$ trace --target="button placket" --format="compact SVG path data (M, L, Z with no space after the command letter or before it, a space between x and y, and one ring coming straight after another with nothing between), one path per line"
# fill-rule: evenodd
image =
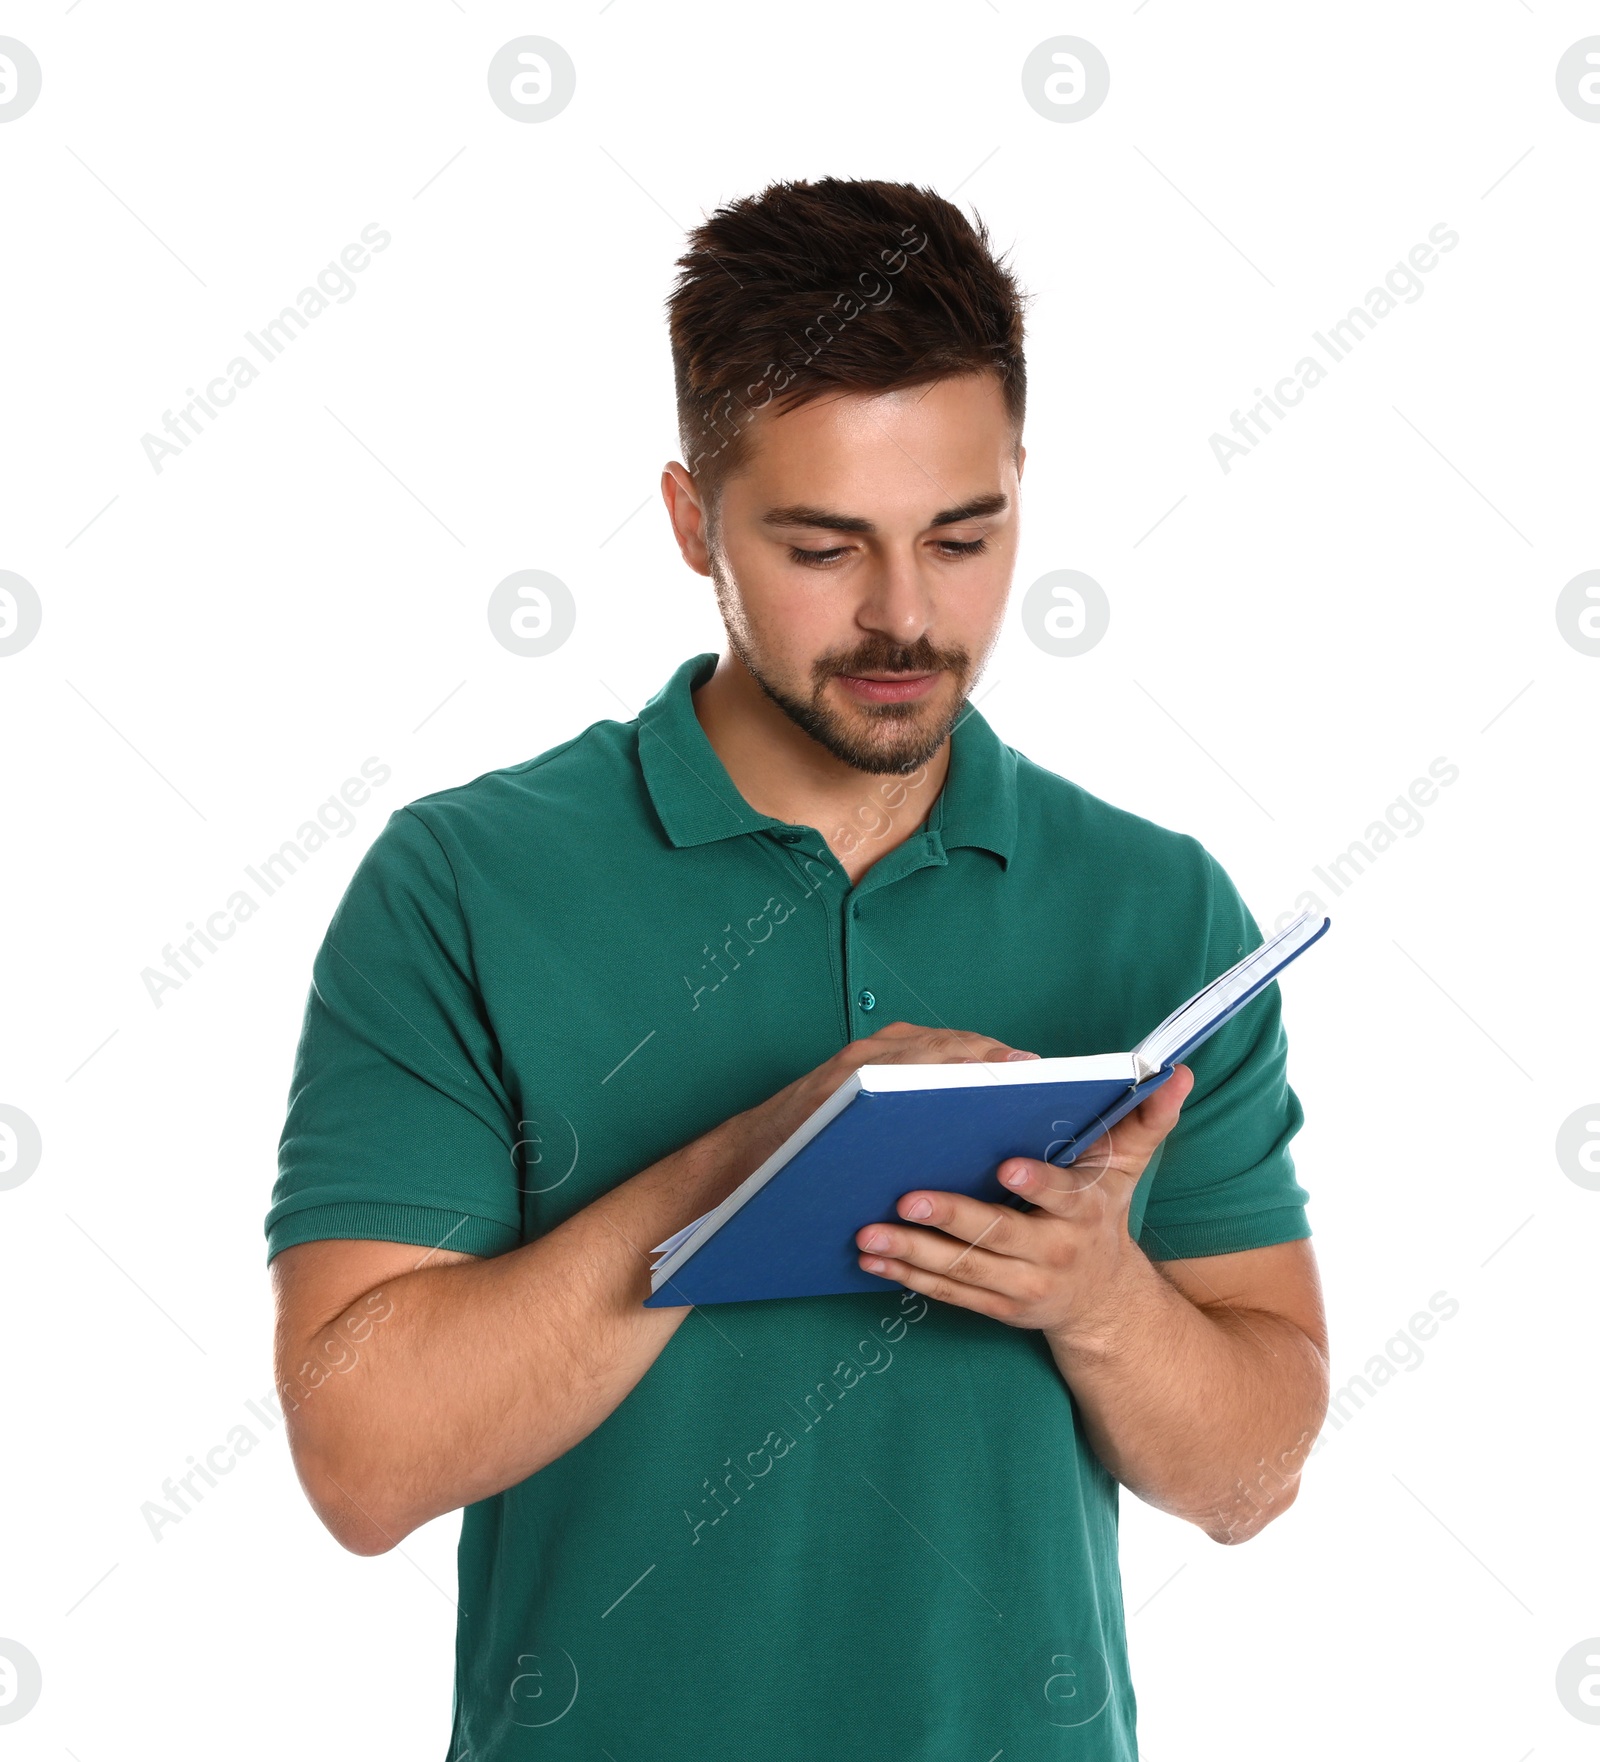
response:
M876 1031L873 1018L881 1003L873 990L859 981L862 962L857 951L864 898L886 891L922 868L945 864L944 851L934 838L926 832L884 856L851 891L843 915L843 939L846 991L855 1038Z
M857 1037L874 1031L875 1024L860 1018L872 1016L878 1001L873 990L859 983L858 929L862 908L860 899L851 897L846 905L843 918L845 961L845 977Z

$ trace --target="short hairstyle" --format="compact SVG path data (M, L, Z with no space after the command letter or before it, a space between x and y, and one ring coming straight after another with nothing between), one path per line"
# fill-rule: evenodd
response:
M878 180L783 181L720 208L691 232L667 306L683 458L713 515L720 487L747 455L751 420L762 408L785 411L832 391L887 392L977 370L995 373L1019 440L1025 408L1024 294L990 247L987 229L931 189Z

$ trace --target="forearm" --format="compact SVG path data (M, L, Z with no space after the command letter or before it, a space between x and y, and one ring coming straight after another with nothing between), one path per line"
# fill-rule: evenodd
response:
M395 1244L310 1243L289 1249L275 1263L279 1302L278 1367L296 1466L316 1511L336 1537L357 1553L381 1553L422 1522L515 1485L577 1444L613 1412L648 1369L688 1313L686 1308L646 1309L651 1247L721 1201L862 1064L946 1062L960 1058L1006 1059L1015 1050L985 1036L895 1023L843 1047L824 1064L600 1197L539 1240L492 1259L413 1266ZM384 1262L360 1254L376 1247L390 1257Z
M528 1477L580 1441L613 1411L645 1373L689 1311L645 1308L652 1245L724 1196L756 1147L743 1144L744 1122L736 1119L623 1183L535 1242L491 1259L426 1266L386 1280L319 1329L307 1348L315 1362L319 1343L358 1338L351 1325L367 1329L359 1353L345 1373L327 1377L298 1400L286 1400L297 1466L318 1513L345 1545L361 1553L382 1552L424 1521L492 1495Z
M1146 1502L1196 1523L1217 1541L1245 1541L1293 1500L1304 1463L1327 1404L1327 1367L1320 1350L1302 1329L1278 1314L1221 1303L1200 1306L1174 1287L1130 1239L1096 1314L1067 1335L1045 1332L1057 1364L1079 1403L1089 1443L1108 1470Z

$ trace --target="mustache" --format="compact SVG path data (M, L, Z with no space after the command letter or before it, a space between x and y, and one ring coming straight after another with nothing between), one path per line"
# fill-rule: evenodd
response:
M910 645L898 644L886 637L872 637L848 652L824 655L812 664L813 687L818 691L833 677L874 672L924 674L947 670L962 680L970 670L971 662L969 652L963 647L940 648L925 635Z

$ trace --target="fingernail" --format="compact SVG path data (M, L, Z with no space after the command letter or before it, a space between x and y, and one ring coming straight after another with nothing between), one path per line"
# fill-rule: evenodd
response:
M916 1199L906 1209L905 1215L912 1219L925 1219L931 1215L933 1208L930 1201L923 1199Z
M1003 1177L1004 1184L1012 1188L1019 1188L1027 1184L1030 1175L1026 1168L1017 1168Z
M863 1238L863 1246L869 1249L881 1249L887 1246L887 1238L880 1232L871 1232Z
M1040 1055L1032 1052L1012 1050L1006 1055L1006 1062L1038 1059Z

